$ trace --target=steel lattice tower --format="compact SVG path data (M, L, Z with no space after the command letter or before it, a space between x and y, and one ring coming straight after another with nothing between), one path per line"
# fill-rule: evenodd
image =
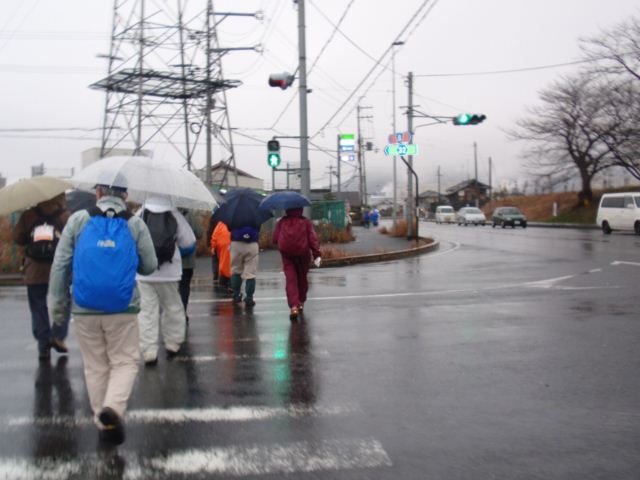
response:
M101 157L107 156L114 148L128 148L138 154L160 141L168 143L189 169L193 168L193 159L206 157L206 183L211 185L212 138L224 148L226 166L235 166L234 150L225 90L241 85L239 80L228 80L223 77L221 57L230 50L248 50L253 48L222 49L219 45L216 31L218 23L231 15L258 16L254 14L214 13L212 0L207 1L204 10L202 2L137 0L114 0L110 52L106 57L108 61L108 76L89 87L106 91L101 148Z

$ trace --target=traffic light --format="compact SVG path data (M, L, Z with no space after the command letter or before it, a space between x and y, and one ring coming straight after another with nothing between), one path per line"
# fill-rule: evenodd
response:
M453 117L453 125L476 125L483 122L487 118L484 114L477 115L479 114L468 114L464 113L457 116L458 117Z
M272 168L277 168L281 162L280 152L280 145L278 140L272 139L267 142L268 154L267 161L268 159L268 165Z
M290 74L287 72L282 72L284 73L272 74L269 77L269 86L274 87L278 87L284 90L290 86L291 86L296 76Z

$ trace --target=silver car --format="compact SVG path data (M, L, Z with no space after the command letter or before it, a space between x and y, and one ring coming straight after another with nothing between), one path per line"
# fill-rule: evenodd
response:
M479 209L475 207L463 207L458 211L457 216L457 221L458 225L466 225L470 224L477 225L486 225L486 218L483 212Z

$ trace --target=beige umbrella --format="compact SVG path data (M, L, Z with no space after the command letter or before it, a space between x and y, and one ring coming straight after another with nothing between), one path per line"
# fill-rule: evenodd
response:
M42 176L39 176L21 180L15 183L0 189L0 215L5 215L14 212L27 209L37 204L53 198L69 189L73 188L73 185L68 181L52 177Z

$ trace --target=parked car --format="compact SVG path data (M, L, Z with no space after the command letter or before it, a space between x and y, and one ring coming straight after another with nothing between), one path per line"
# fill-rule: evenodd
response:
M436 224L445 223L455 223L455 212L452 206L437 206L435 213Z
M457 216L457 221L458 225L466 225L470 224L477 225L486 225L486 218L483 212L479 209L475 207L463 207L458 211Z
M613 230L628 231L633 231L640 236L640 192L622 192L617 193L604 194L601 199L597 214L596 223L601 226L603 233L610 234Z
M498 225L504 228L508 225L514 228L518 225L526 229L527 223L527 218L517 207L500 207L495 209L492 215L492 227L494 228Z

